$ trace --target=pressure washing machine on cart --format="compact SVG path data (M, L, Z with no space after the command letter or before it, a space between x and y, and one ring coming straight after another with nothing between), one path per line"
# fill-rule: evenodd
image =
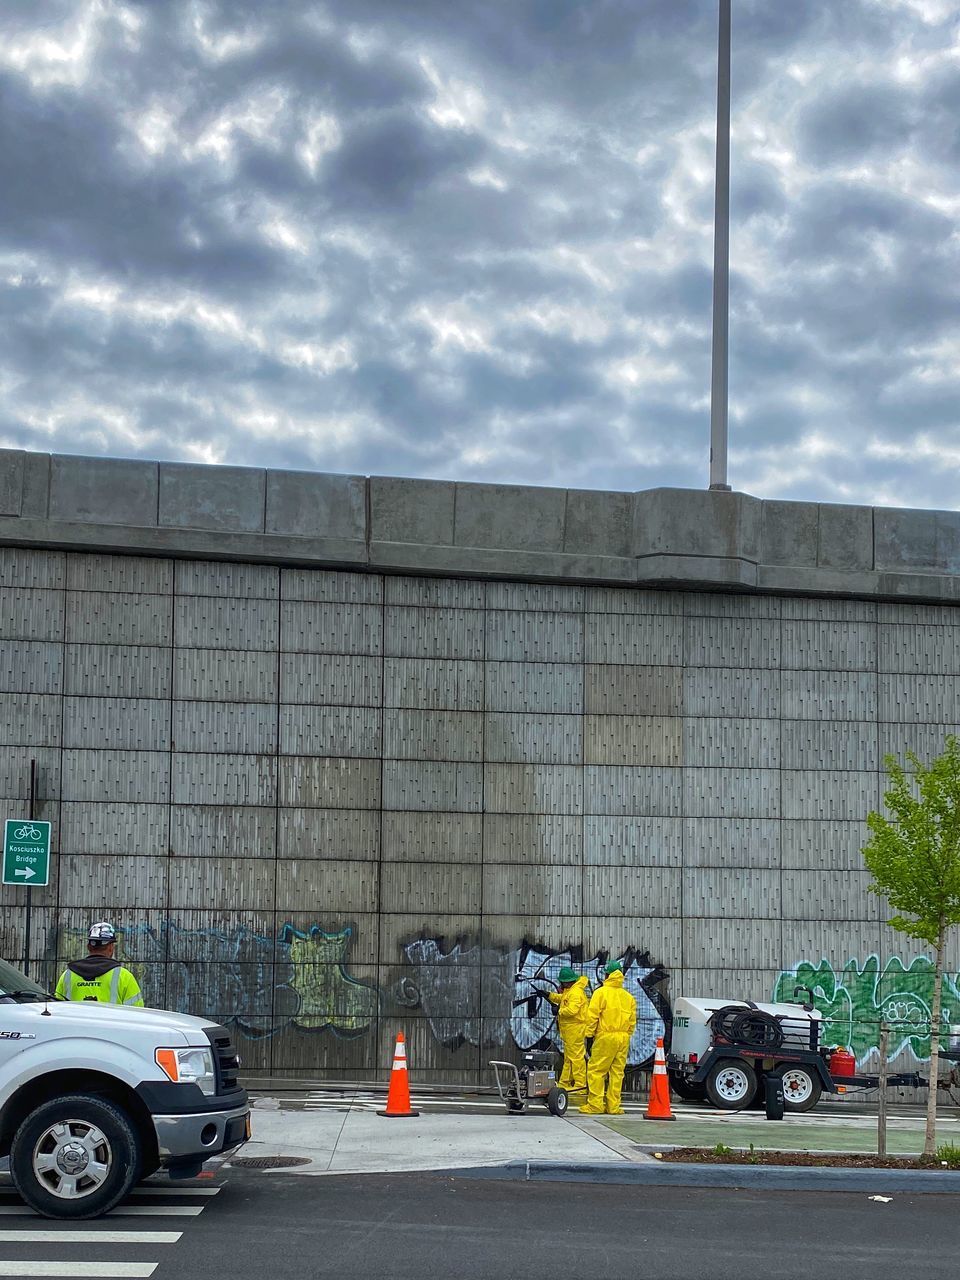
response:
M545 1051L531 1051L524 1054L521 1067L517 1067L514 1063L502 1060L491 1060L489 1064L493 1071L499 1096L510 1113L524 1113L531 1101L542 1102L553 1115L561 1117L566 1114L569 1102L567 1091L558 1085L556 1073L556 1053Z
M498 1094L510 1113L525 1113L529 1102L536 1101L542 1103L554 1116L563 1117L567 1112L569 1100L567 1090L559 1085L557 1079L557 1053L542 1049L532 1049L524 1053L521 1066L505 1060L490 1060L489 1065L493 1072ZM513 1001L514 1009L526 1004L529 1017L534 1017L541 1001L548 998L548 992L535 986L531 991ZM543 974L546 961L534 975L516 974L515 982L541 983L559 990L559 984ZM541 1042L549 1037L549 1030Z

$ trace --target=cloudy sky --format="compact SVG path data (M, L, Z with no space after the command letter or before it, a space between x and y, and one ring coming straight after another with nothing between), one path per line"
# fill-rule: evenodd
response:
M716 0L2 0L0 29L0 445L50 451L609 488L706 485L708 466ZM957 507L960 472L960 8L955 0L735 0L730 483L759 496Z

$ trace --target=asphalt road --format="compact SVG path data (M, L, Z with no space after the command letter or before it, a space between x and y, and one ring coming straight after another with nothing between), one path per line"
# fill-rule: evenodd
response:
M871 1202L865 1194L824 1194L484 1181L425 1174L306 1177L233 1170L213 1181L179 1192L137 1196L135 1204L154 1209L148 1217L117 1215L78 1227L91 1234L80 1243L66 1234L77 1228L11 1214L0 1219L0 1276L38 1275L154 1276L154 1280L199 1275L206 1280L311 1280L315 1277L366 1280L494 1280L690 1280L691 1275L726 1280L769 1274L780 1280L805 1280L826 1275L852 1280L954 1280L960 1266L960 1217L955 1196L932 1194L895 1195L889 1204ZM56 1271L20 1269L24 1262L55 1261ZM43 1240L21 1241L11 1232L51 1232ZM180 1235L177 1240L136 1239L142 1232ZM170 1212L182 1205L192 1211L181 1218Z

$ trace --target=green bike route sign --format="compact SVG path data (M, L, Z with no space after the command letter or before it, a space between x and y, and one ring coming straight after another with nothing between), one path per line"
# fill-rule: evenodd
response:
M51 822L17 819L7 819L4 826L2 883L11 885L44 886L49 883L51 834Z

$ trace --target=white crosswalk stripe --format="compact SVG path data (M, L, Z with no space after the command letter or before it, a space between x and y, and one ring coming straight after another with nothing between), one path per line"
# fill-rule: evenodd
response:
M220 1193L221 1187L142 1186L135 1189L130 1200L119 1205L105 1218L81 1224L42 1219L16 1196L10 1184L4 1181L0 1185L0 1215L12 1223L0 1225L0 1277L56 1277L60 1280L94 1276L101 1280L129 1277L133 1280L153 1276L160 1259L137 1260L137 1254L149 1249L174 1246L185 1234L179 1230L151 1230L122 1226L118 1220L129 1218L151 1219L196 1218L211 1204L210 1198ZM17 1259L20 1247L43 1246L78 1246L76 1259ZM117 1260L89 1261L91 1248L109 1245ZM201 1198L201 1203L182 1203L192 1197ZM13 1225L18 1218L23 1226ZM123 1257L124 1248L131 1250ZM39 1225L26 1226L31 1221Z
M221 1188L217 1186L197 1187L184 1187L165 1185L139 1185L130 1195L138 1200L146 1196L152 1199L157 1197L185 1199L214 1197L220 1193ZM0 1181L0 1202L8 1199L12 1202L21 1203L10 1183Z
M199 1215L206 1206L186 1205L145 1205L124 1203L109 1212L108 1217L122 1216L127 1217L135 1216L142 1217L165 1216L194 1217ZM33 1211L23 1204L1 1204L0 1215L9 1216L18 1215L30 1215Z
M221 1187L191 1187L142 1185L137 1187L132 1194L138 1197L146 1196L153 1197L182 1197L186 1198L203 1197L213 1197L220 1193Z
M60 1280L69 1280L73 1277L95 1277L110 1280L117 1278L130 1278L136 1280L152 1276L158 1264L154 1262L121 1263L44 1261L5 1262L0 1260L0 1277L56 1277Z
M140 1231L119 1231L92 1229L62 1229L14 1230L0 1232L0 1245L16 1243L34 1243L139 1244L170 1245L177 1243L182 1236L182 1232Z

